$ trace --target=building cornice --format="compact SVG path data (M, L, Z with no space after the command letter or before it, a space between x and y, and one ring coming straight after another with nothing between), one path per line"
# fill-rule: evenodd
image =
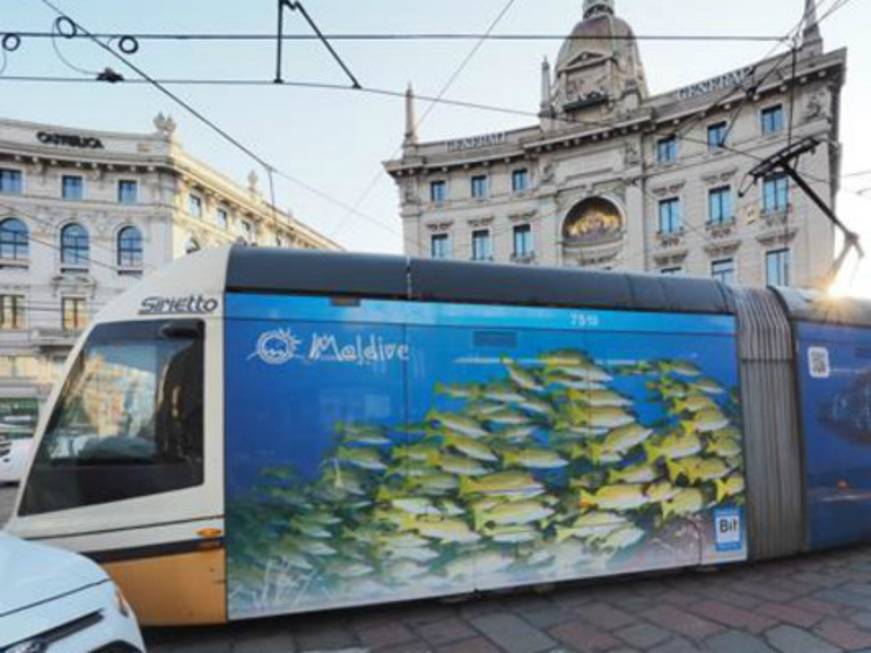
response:
M698 101L680 101L675 97L676 91L660 95L650 99L649 104L655 111L654 129L659 130L669 122L676 127L685 121L719 111L730 111L747 97L747 92L742 88L728 95L714 93L703 97ZM795 83L800 86L824 79L836 79L839 85L843 83L843 74L846 68L846 50L842 49L815 58L801 61L796 71ZM769 74L764 83L755 89L750 98L753 102L761 102L768 96L786 92L792 84L791 61L788 57L778 69L779 75ZM673 104L656 106L657 100L670 98L674 100ZM764 78L771 68L760 65L761 74ZM716 106L711 104L718 99Z
M451 140L422 143L399 159L384 162L385 169L394 178L480 167L532 158L554 150L572 148L638 133L652 133L666 126L678 127L686 121L719 111L729 111L747 96L744 88L736 88L734 92L726 96L716 91L683 100L679 98L682 89L673 90L650 97L629 117L617 117L612 121L580 121L558 131L545 131L537 125L506 132L505 145L483 148L478 152L463 151L460 155L446 151ZM813 57L800 59L796 72L795 84L804 85L823 79L833 79L842 85L846 66L846 49L840 49ZM792 74L790 57L777 56L760 61L741 70L755 70L757 76L765 78L764 83L753 91L752 101L759 102L767 96L788 90ZM695 83L682 88L689 88L699 84ZM485 137L474 137L486 141Z
M50 167L69 167L81 170L83 174L101 175L107 173L133 174L162 173L180 179L187 185L197 187L208 195L262 224L269 224L278 234L314 247L341 251L341 246L267 201L259 194L245 187L184 151L172 134L164 131L145 134L102 131L52 124L0 119L0 133L7 136L0 139L0 159L37 169L37 175ZM76 147L39 142L37 135L43 132L48 133L71 134L101 140L101 148Z

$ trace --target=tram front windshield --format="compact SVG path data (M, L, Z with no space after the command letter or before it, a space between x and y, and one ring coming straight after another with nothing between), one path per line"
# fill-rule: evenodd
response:
M165 322L133 322L106 324L95 327L69 373L41 441L25 489L19 515L43 513L161 493L200 485L203 481L203 324L198 321L181 320Z

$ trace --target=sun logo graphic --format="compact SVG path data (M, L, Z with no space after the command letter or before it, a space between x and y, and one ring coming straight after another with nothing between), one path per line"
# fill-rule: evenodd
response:
M248 358L257 357L266 364L273 365L283 365L295 357L298 349L302 342L296 338L290 329L279 329L262 333L257 340L255 351Z

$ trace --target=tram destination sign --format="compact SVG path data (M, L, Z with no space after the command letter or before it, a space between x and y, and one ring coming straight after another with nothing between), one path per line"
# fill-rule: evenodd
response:
M36 135L37 139L41 144L63 146L85 149L104 149L104 145L100 139L96 137L54 132L39 131Z
M753 73L753 66L748 66L709 79L680 89L676 92L679 100L687 100L696 97L706 95L719 90L731 88L737 89L744 81L748 77Z
M192 295L177 297L150 296L143 299L140 305L139 315L173 315L196 314L212 314L218 307L219 303L217 299L200 295Z

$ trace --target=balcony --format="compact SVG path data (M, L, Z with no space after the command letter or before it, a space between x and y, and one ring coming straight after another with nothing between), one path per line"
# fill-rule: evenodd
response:
M685 240L685 230L681 226L678 230L664 232L659 230L656 234L657 248L653 254L657 267L662 267L681 266L689 253Z
M726 238L733 235L736 230L736 222L734 217L730 217L722 220L712 220L706 223L706 232L708 240Z
M685 235L685 231L683 227L677 229L668 231L657 231L656 236L658 243L658 247L665 250L678 248L684 244Z
M756 240L765 246L786 245L797 235L799 229L794 217L794 207L790 204L784 207L772 210L763 210L759 216Z
M728 256L735 252L740 246L741 239L738 233L736 219L733 217L726 220L716 221L710 221L706 224L705 231L705 239L704 250L711 257L715 258Z

